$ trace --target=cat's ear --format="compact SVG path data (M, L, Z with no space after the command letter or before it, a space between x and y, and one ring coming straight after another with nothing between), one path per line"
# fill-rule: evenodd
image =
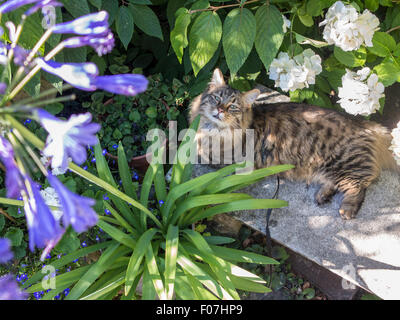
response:
M216 68L213 73L213 75L209 84L210 89L211 88L214 88L225 85L225 83L223 75L219 68Z
M248 91L243 94L243 98L245 103L251 106L253 104L260 94L260 90L256 89L255 89Z

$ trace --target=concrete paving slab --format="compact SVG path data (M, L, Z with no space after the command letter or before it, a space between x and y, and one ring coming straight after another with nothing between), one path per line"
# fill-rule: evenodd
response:
M271 219L270 226L271 237L276 241L289 248L297 253L337 274L348 281L343 281L343 287L353 288L353 283L371 292L384 299L400 299L400 175L385 170L376 182L368 188L365 200L356 218L349 221L343 221L338 214L341 197L340 193L334 197L332 203L319 207L314 202L314 194L319 186L311 185L308 189L305 183L293 182L282 179L278 198L289 202L289 206L281 209L274 209ZM235 218L257 230L265 233L265 211L258 210L251 212L237 212L231 213ZM273 176L243 190L256 198L271 198L275 192L276 180ZM266 90L266 101L270 102L287 101L288 98L270 90ZM216 169L206 165L194 165L194 173L197 176Z

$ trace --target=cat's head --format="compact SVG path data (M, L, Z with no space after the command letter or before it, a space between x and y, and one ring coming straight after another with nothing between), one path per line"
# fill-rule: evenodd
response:
M192 119L199 114L207 120L207 124L210 128L221 129L231 128L232 129L237 129L245 127L250 113L248 112L252 105L259 95L260 91L256 89L243 93L227 85L224 80L223 75L219 69L215 69L211 80L206 91L196 98L192 105L191 110Z

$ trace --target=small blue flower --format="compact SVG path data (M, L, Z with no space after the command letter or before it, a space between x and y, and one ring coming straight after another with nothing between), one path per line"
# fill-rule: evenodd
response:
M112 149L116 149L114 150L118 149L118 145L116 144L115 143L112 147L114 148Z
M80 258L73 260L73 263L77 263L79 259Z
M86 242L83 242L81 243L82 247L87 247L87 246Z
M164 201L163 200L159 200L159 204L161 207L164 203Z
M88 169L88 166L84 166L83 169L86 170Z
M30 124L32 120L30 119L26 119L24 122L24 124Z
M107 201L109 200L109 196L108 198L107 194L103 196L103 198L106 202Z
M96 158L92 158L91 161L93 163L95 163L96 162Z
M106 150L108 149L103 149L102 151L102 155L106 155L108 151Z
M138 174L136 173L134 173L133 178L136 180L140 179L139 178Z
M103 210L105 211L106 215L110 215L112 213L107 209Z

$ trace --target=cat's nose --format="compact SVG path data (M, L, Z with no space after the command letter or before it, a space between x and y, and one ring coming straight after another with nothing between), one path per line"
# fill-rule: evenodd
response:
M218 114L223 112L224 110L222 108L218 108Z

